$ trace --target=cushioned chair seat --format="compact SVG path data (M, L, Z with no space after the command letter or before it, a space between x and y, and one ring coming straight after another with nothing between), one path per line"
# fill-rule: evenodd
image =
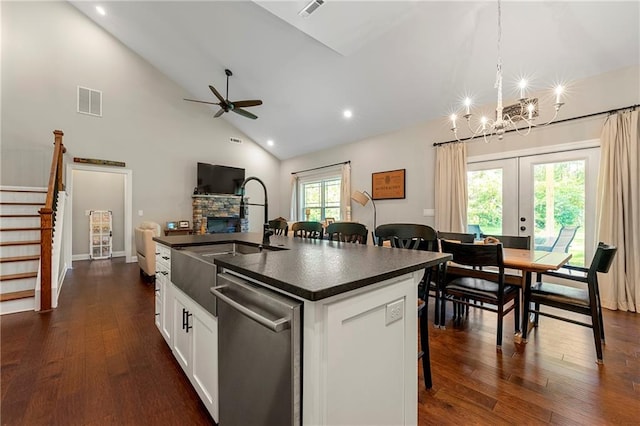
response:
M155 277L155 243L152 238L155 237L160 236L160 225L153 222L144 222L134 229L134 236L138 263L142 274L148 277Z
M478 278L463 277L461 278L457 278L446 285L446 289L449 294L454 294L457 292L462 292L466 294L474 294L475 296L490 300L495 300L497 303L499 287L497 283ZM504 291L505 295L514 292L519 292L517 287L509 285L505 285Z
M582 289L549 283L537 283L531 286L531 292L534 297L543 297L549 301L553 301L565 304L572 304L587 307L590 305L589 298L589 294L587 289Z

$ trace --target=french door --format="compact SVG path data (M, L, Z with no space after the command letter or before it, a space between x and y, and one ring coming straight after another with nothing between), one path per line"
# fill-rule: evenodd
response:
M499 160L475 162L468 164L468 224L479 224L483 234L531 236L533 246L539 248L552 245L562 227L577 227L576 235L569 248L572 255L571 264L582 265L592 256L595 239L595 202L599 156L599 147L546 154L516 156Z

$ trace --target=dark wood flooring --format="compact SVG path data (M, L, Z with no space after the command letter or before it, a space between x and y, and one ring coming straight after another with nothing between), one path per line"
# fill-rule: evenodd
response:
M21 313L1 316L1 391L0 422L4 425L77 425L131 424L196 425L213 423L154 324L154 288L140 279L137 265L105 260L74 262L74 269L67 274L57 309L47 313ZM419 424L640 424L640 314L605 311L606 342L604 367L596 365L591 330L543 317L539 327L533 331L528 344L516 345L509 334L513 327L511 314L507 319L502 354L495 351L495 314L472 309L469 318L461 327L454 327L449 320L446 330L431 329L430 337L434 388L426 392L421 378L419 382Z

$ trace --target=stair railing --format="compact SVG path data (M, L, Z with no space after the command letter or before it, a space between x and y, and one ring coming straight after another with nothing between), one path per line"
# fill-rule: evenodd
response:
M62 130L54 130L54 150L49 180L45 205L39 211L40 216L41 250L40 262L41 268L40 272L41 282L40 311L45 311L50 310L52 305L52 270L53 234L54 216L56 209L56 203L58 191L64 191L63 172L62 166L63 154L67 151L62 142L63 134Z

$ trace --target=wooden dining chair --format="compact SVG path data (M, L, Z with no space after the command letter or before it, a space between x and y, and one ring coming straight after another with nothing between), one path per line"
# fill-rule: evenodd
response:
M368 231L365 225L355 222L335 222L328 225L326 230L329 240L336 240L342 242L366 244L367 242Z
M567 265L557 271L550 271L537 274L537 282L525 290L524 301L524 312L523 339L526 340L530 313L534 314L533 325L537 327L540 315L545 316L583 326L592 328L596 348L597 364L603 364L603 346L605 339L597 273L607 273L613 261L617 248L600 242L589 268ZM589 317L591 322L580 321L559 314L555 312L541 311L540 305L548 306L560 310L579 313ZM542 281L544 276L562 278L579 284L579 287L551 283ZM530 308L533 302L534 307Z
M324 230L322 226L322 223L313 221L303 221L299 222L295 222L291 227L294 237L308 238L313 239L323 239L324 234Z
M497 313L497 326L496 349L501 351L503 328L503 319L509 312L514 311L515 332L519 332L520 326L520 286L505 283L505 277L502 244L484 244L458 243L446 240L441 240L441 246L442 252L452 254L452 261L459 265L474 267L494 266L498 269L498 273L469 269L468 276L455 275L450 277L445 266L445 276L440 299L441 303L440 313L441 313L440 327L445 329L446 300L452 300L454 308L454 323L461 323L464 311L462 307L471 305L476 308ZM481 302L480 306L471 303L476 301Z
M283 220L275 219L276 220L271 220L268 222L269 228L270 229L274 232L274 235L282 235L287 236L288 234L288 224L287 222Z
M419 250L438 251L437 237L436 230L426 225L418 224L392 223L378 226L375 230L376 242L378 246L383 246L385 241L389 241L391 247L396 248ZM425 387L428 389L432 388L432 379L430 361L428 318L428 307L427 300L432 279L432 268L426 268L422 279L417 289L419 299L420 299L417 311L419 321L421 344L421 350L417 358L422 359ZM433 282L433 291L437 292L438 286ZM437 299L436 297L436 319L438 316Z

